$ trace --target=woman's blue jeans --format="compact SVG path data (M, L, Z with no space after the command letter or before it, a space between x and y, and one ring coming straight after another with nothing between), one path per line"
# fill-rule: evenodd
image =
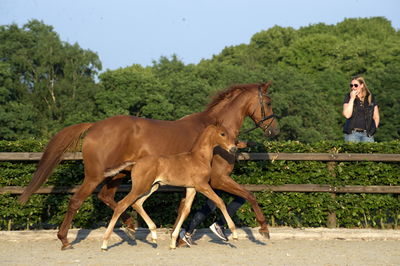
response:
M344 134L345 143L346 142L356 143L363 142L374 142L374 137L372 136L368 136L366 132L358 132L354 131L350 134Z

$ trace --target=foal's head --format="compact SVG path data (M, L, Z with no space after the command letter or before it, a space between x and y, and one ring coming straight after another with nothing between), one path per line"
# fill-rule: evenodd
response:
M219 146L230 153L234 153L238 150L237 149L234 137L229 134L225 127L218 123L219 124L214 125L210 125L207 129L211 131L211 138L210 138L214 145Z

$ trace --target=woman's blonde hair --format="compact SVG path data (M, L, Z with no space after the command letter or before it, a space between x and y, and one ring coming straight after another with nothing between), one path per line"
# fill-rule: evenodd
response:
M368 88L366 83L363 77L359 76L356 76L352 77L351 81L355 80L359 82L359 83L364 85L362 89L365 96L368 100L368 104L371 105L372 103L372 94Z

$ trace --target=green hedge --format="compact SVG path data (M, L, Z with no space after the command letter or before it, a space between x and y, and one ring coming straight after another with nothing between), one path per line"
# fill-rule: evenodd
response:
M366 227L387 228L398 227L400 216L400 199L398 195L388 194L338 194L334 197L328 193L284 193L260 192L255 194L260 205L270 224L277 226L308 227L325 226L328 214L332 212L336 212L338 227ZM241 161L236 164L232 177L238 182L244 184L269 184L273 185L290 184L328 184L337 186L344 185L400 185L400 164L388 162L344 162L334 163L329 169L326 162L308 161ZM56 228L61 222L68 206L70 195L33 195L25 206L18 205L16 195L0 195L0 230L11 229L15 230L29 228ZM297 142L267 142L245 149L246 152L298 152L363 153L400 153L400 140L390 142L366 144L346 144L342 142L321 142L313 144L305 144ZM170 227L174 222L181 193L156 193L145 202L145 208L159 227ZM85 201L74 220L73 227L94 228L106 225L113 212L93 195ZM28 184L37 162L0 162L0 186L23 186ZM83 164L77 161L70 161L61 163L45 185L71 186L81 184L83 177ZM45 143L35 140L25 140L16 142L0 141L0 152L41 152ZM254 214L247 202L233 218L238 226L257 226ZM199 209L205 200L201 195L196 197L192 210ZM218 211L207 219L201 226L206 228L218 215ZM125 195L119 192L116 199L120 199ZM224 198L226 202L231 199L226 194ZM129 183L128 177L125 183Z

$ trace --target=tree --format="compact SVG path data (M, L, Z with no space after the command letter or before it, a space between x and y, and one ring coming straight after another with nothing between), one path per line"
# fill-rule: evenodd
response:
M4 130L9 130L8 135L1 135L2 139L16 139L22 136L36 135L49 136L61 128L78 120L80 116L87 118L91 117L90 110L94 109L88 105L94 102L90 100L96 90L94 79L97 71L101 69L101 64L96 54L90 51L82 50L77 44L73 45L62 42L51 26L45 25L42 21L32 20L20 28L15 24L0 26L0 56L2 60L2 67L3 77L0 81L0 87L6 88L7 97L3 99L10 108L5 108L3 114ZM23 118L24 121L19 121L17 130L13 117ZM34 133L30 124L33 118L35 122Z

